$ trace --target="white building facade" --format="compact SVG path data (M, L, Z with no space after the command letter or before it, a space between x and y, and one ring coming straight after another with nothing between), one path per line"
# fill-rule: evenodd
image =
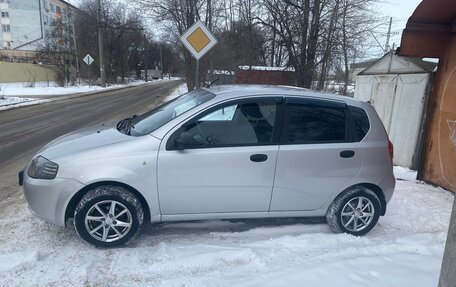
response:
M0 0L0 20L1 24L0 35L0 49L35 51L47 43L54 42L60 45L69 45L72 36L73 15L77 8L64 1L60 0Z

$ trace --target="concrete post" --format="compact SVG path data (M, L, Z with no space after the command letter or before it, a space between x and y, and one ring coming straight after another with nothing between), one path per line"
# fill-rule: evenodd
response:
M443 260L441 270L439 283L438 287L456 287L456 268L455 270L456 262L456 195L453 204L453 208L450 220L450 224L447 238Z

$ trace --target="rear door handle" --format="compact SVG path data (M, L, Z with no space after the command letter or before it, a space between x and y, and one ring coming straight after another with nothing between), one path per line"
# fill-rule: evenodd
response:
M265 154L255 154L250 156L250 160L253 162L263 162L267 160L268 158L269 157Z
M345 150L341 152L340 153L340 157L345 158L350 158L354 156L355 154L355 152L351 150Z

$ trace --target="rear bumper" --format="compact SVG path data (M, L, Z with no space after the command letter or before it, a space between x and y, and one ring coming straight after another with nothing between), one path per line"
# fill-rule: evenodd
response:
M388 203L391 201L394 191L396 183L396 179L395 179L394 175L390 175L392 176L385 177L380 180L377 184L383 191L385 198L386 203Z
M58 178L51 180L34 179L29 177L25 174L23 174L23 189L25 197L27 200L29 209L33 214L47 222L62 226L65 226L65 213L67 205L74 194L85 186L85 185L75 180L71 179Z
M384 201L384 206L382 206L382 210L381 214L382 216L386 214L387 206L390 201L391 201L394 191L396 183L396 180L393 174L392 176L383 177L379 182L378 180L377 184L381 189L383 191L385 202Z

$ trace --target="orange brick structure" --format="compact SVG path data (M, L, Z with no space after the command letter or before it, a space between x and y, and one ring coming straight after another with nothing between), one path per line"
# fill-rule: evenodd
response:
M251 70L248 66L241 66L235 71L235 75L234 84L257 84L280 85L284 85L295 86L296 84L295 72L293 70L281 67L271 67L253 66Z
M432 57L439 58L439 63L434 90L429 102L425 126L425 135L421 163L419 167L418 178L456 192L456 0L423 0L409 19L402 35L402 40L399 52L400 56L421 57Z

